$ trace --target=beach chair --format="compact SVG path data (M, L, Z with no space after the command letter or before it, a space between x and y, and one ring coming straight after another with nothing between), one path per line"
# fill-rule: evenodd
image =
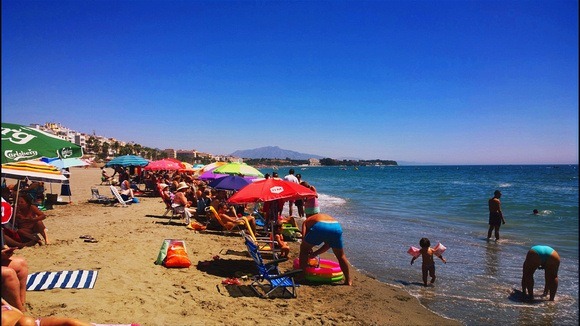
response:
M190 225L192 215L191 214L184 206L176 206L172 205L170 206L171 208L172 214L168 222L170 224L173 218L179 216L185 220L186 225Z
M128 207L127 203L132 203L133 200L132 199L124 200L121 196L116 187L112 185L110 185L110 187L111 191L119 203L122 207Z
M278 268L278 264L287 261L287 258L278 259L265 263L258 249L258 245L249 234L243 233L244 242L250 255L256 264L258 270L258 274L254 276L252 283L250 285L255 292L262 298L268 298L276 289L282 289L282 295L289 293L295 299L297 296L296 288L297 286L294 280L294 276L302 272L301 268L293 270L281 274Z
M94 187L91 187L91 197L92 198L87 201L91 203L107 204L111 204L117 201L115 198L110 198L103 195L100 195L99 192L98 188Z
M228 229L226 224L221 218L213 206L206 207L206 214L209 214L209 216L217 221L223 228L222 232L227 233L226 232L239 234L240 231L247 230L253 237L253 232L250 226L248 221L244 217L240 218L232 228Z

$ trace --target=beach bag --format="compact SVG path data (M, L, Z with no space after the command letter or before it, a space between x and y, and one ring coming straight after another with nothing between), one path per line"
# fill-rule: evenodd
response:
M132 202L135 203L139 203L139 199L135 197L133 197Z
M191 263L188 257L186 249L184 240L171 240L168 247L167 251L167 255L164 261L164 266L168 268L186 268L190 267Z

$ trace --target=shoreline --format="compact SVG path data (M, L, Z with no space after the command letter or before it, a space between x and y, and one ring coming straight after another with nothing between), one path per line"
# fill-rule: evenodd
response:
M71 204L59 205L45 212L48 216L45 222L52 245L23 248L15 253L28 259L29 272L87 269L100 271L94 289L59 289L27 292L28 314L37 317L53 315L72 317L90 322L122 324L135 323L142 325L221 325L227 323L261 325L271 324L308 325L314 324L381 325L401 324L428 325L436 324L461 325L458 321L445 318L429 310L403 289L379 281L353 267L354 285L350 287L339 285L303 285L297 288L298 297L294 299L261 299L248 290L249 281L244 281L241 287L221 285L222 280L250 270L254 267L252 259L244 255L246 249L240 236L225 236L213 231L199 233L186 229L182 221L174 219L172 225L167 225L168 217L162 217L166 208L159 197L139 197L140 203L124 207L114 207L88 203L91 194L90 187L97 187L101 195L111 196L108 186L100 186L100 168L71 168ZM165 238L184 239L192 266L185 269L170 269L153 264ZM298 254L297 243L291 243L290 260L281 265L281 271L292 269L292 261ZM86 243L78 236L88 234L97 239L98 243ZM59 193L58 184L52 184L53 193ZM221 256L219 260L212 260L215 255ZM333 255L326 253L327 258L334 259ZM46 185L48 194L51 185Z

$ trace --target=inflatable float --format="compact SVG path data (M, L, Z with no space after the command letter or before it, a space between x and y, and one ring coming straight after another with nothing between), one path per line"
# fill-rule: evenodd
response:
M407 253L416 258L420 256L420 248L419 248L412 246L408 249ZM442 255L443 253L446 249L446 247L440 243L438 243L433 249L435 254L438 255Z
M324 259L320 259L316 265L307 267L304 271L306 280L313 282L326 283L330 283L334 282L341 281L344 277L343 273L338 262L333 261ZM295 269L299 269L300 265L299 258L296 258L293 265Z

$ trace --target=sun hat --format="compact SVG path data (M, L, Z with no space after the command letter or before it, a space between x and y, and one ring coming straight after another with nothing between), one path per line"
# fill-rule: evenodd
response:
M178 191L184 189L189 188L189 187L186 183L182 181L182 182L179 183L177 188L176 191Z
M159 185L161 189L166 189L164 188L168 187L168 185L164 183L160 183Z

